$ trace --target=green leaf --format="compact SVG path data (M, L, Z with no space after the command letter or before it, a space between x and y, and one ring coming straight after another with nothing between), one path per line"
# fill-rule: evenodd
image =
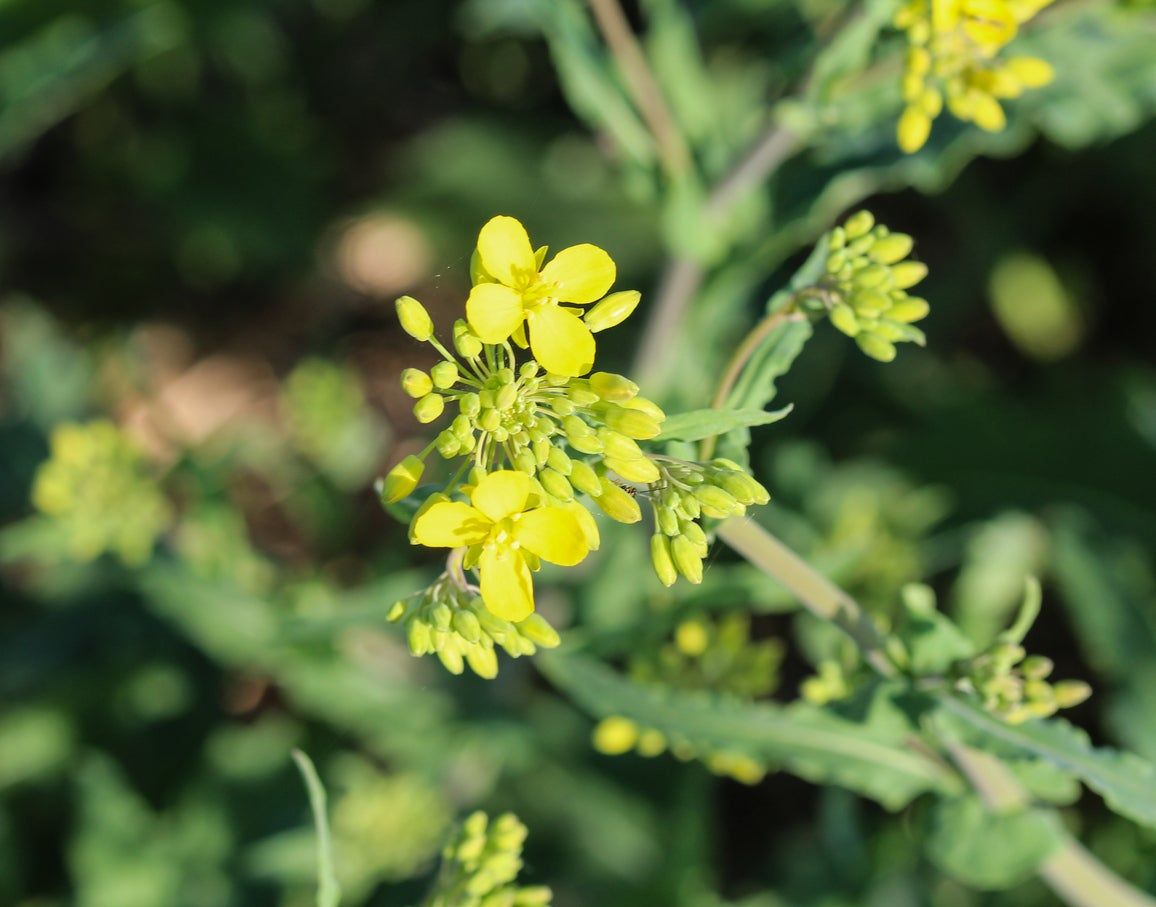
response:
M940 799L932 808L930 831L926 844L928 855L943 870L968 885L983 890L997 890L1011 887L1029 879L1038 867L1063 842L1063 830L1055 814L1047 810L1027 809L1005 814L992 813L974 796Z
M339 907L341 892L335 873L332 844L327 814L327 797L326 792L312 761L302 750L294 749L291 754L303 778L307 789L317 837L318 873L317 907Z
M1001 639L1018 645L1026 636L1038 617L1041 609L1042 599L1042 590L1039 580L1033 576L1027 576L1025 580L1024 597L1015 621L1009 629L1000 635Z
M940 697L941 708L986 748L997 748L999 753L1022 758L1025 754L1038 757L1080 778L1086 786L1102 796L1109 807L1119 814L1144 825L1156 828L1156 765L1128 752L1093 747L1086 733L1063 719L1037 720L1018 725L1006 724L975 705L953 696L944 695Z
M958 781L950 771L907 744L912 730L889 697L892 691L881 686L860 720L852 720L833 711L799 702L786 707L742 702L708 693L677 691L635 683L591 658L554 653L538 657L537 663L551 681L589 712L598 717L615 715L629 718L644 727L656 729L672 740L685 741L699 750L738 752L777 768L782 768L812 782L838 784L876 800L889 809L899 809L924 791L952 791Z
M662 433L654 440L660 442L677 440L691 442L726 433L736 429L772 424L786 417L794 407L789 405L781 409L773 411L751 409L734 410L714 409L701 409L678 414L670 417L664 422Z
M954 662L973 656L975 652L974 646L952 621L937 610L933 589L921 584L908 584L902 593L905 618L898 634L905 645L909 656L909 670L916 676L943 674Z

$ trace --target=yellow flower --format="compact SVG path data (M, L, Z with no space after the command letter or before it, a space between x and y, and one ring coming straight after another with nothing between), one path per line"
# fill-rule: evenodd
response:
M550 373L566 376L581 376L592 368L595 352L594 337L575 309L563 307L559 303L586 305L602 299L616 279L616 266L606 251L587 243L563 249L542 267L545 247L536 255L524 226L513 217L499 216L492 218L479 233L477 248L481 280L471 291L466 308L469 324L484 343L502 344L512 336L519 341L524 322L529 331L529 344L536 360Z
M555 505L542 506L531 479L522 472L498 471L483 477L471 491L471 504L440 500L416 516L412 529L414 542L429 547L470 547L466 562L477 565L483 602L491 612L504 619L518 622L534 611L531 569L538 567L538 558L563 566L574 566L586 558L590 541L571 509Z

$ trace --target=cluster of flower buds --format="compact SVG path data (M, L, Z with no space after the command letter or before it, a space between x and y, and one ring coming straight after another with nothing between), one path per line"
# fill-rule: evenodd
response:
M54 429L50 440L51 456L37 470L31 497L36 508L51 519L60 532L67 554L79 561L90 561L106 552L115 553L125 564L140 565L149 559L158 538L172 521L172 506L148 473L141 454L111 421L97 420L84 424L63 424Z
M1051 683L1047 680L1054 670L1054 663L1045 656L1027 656L1023 646L1006 641L999 641L989 650L970 661L966 676L958 682L961 689L975 692L982 698L985 709L1011 724L1018 724L1033 718L1048 718L1059 710L1076 706L1088 699L1093 690L1085 681L1068 680Z
M704 464L656 455L652 460L659 474L648 492L653 508L656 531L651 539L651 558L657 576L665 586L673 585L679 574L695 585L702 581L704 560L708 550L707 536L699 522L701 518L723 519L744 514L747 506L766 504L771 498L766 489L735 462L720 457Z
M911 296L906 291L927 276L927 267L923 263L906 259L913 247L912 237L890 232L885 226L876 224L870 212L864 210L856 213L827 236L826 278L821 279L816 289L828 296L827 311L832 324L843 333L855 339L862 351L878 361L889 362L896 357L896 342L926 343L923 333L912 324L928 315L929 305L924 299Z
M464 585L446 573L428 587L394 604L388 614L388 621L404 625L410 651L416 656L435 654L447 670L456 675L462 674L466 666L483 679L494 679L499 671L497 648L501 648L512 658L534 654L538 648L554 648L560 644L560 636L540 614L533 613L521 621L513 622L499 617L486 608L476 589Z
M546 886L519 886L514 883L523 866L522 849L527 836L527 828L512 814L504 814L491 821L484 812L478 811L468 817L443 850L443 862L431 893L424 903L426 907L544 907L552 902L552 891Z
M957 119L975 124L986 131L1001 131L1007 123L1000 101L1019 97L1025 90L1045 86L1053 79L1053 69L1046 61L1033 57L1016 57L1001 61L995 57L1017 34L1020 26L1053 0L910 0L896 14L895 25L906 32L909 45L901 89L906 106L898 125L898 142L903 152L912 153L924 145L930 134L933 120L939 116L945 105Z
M800 685L799 692L803 699L815 705L823 705L846 698L851 692L850 684L841 664L834 660L827 659L820 662L817 667L817 673L804 679Z
M630 661L629 673L637 682L658 684L668 688L710 691L749 701L772 693L778 682L778 669L783 656L783 647L778 639L751 641L749 616L733 613L715 621L702 616L689 617L678 624L671 640L653 649L635 655ZM668 751L681 761L700 760L714 773L731 777L743 783L755 784L765 776L765 767L752 757L737 751L704 750L683 739L670 739L658 730L642 727L624 716L610 716L600 721L593 731L593 746L608 756L634 751L645 757L656 756Z

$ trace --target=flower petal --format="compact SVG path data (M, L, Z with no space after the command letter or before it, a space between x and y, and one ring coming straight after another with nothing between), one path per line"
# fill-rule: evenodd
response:
M491 473L482 478L471 493L471 501L480 512L495 523L513 514L521 512L525 507L533 486L531 480L526 474L519 471L504 470Z
M418 544L428 547L458 547L483 542L488 536L493 523L476 509L462 502L439 502L430 507L415 518L412 528L412 538Z
M534 252L525 228L516 218L498 215L485 224L478 235L477 248L483 268L501 283L511 287L521 288L528 284L538 270Z
M479 338L485 343L495 344L504 342L523 323L524 313L521 295L516 291L499 283L482 283L472 288L466 303L467 320Z
M547 561L563 566L573 566L581 562L589 552L587 536L575 515L565 508L558 506L546 506L525 513L514 522L513 536L523 547Z
M527 314L530 331L530 344L534 357L546 371L558 375L576 377L584 374L592 368L595 355L595 341L588 327L572 312L558 306L545 304L532 309Z
M562 302L586 304L599 300L608 292L616 278L616 265L605 250L590 244L580 244L561 250L541 271L541 281L554 286L553 295Z
M512 621L521 621L534 611L533 589L531 573L521 552L508 546L493 545L485 548L479 560L480 590L483 601L489 611L499 617Z

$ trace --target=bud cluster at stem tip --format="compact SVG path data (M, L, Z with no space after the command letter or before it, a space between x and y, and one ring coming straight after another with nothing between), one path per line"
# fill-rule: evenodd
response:
M504 814L491 821L484 812L478 811L467 818L443 850L443 861L431 892L423 907L545 907L552 902L552 891L546 886L517 886L516 879L523 866L522 849L527 836L527 828L511 813Z
M929 311L927 300L909 295L907 291L927 275L928 269L923 263L906 259L914 247L911 236L890 231L884 226L876 223L869 211L859 211L827 235L826 274L815 288L831 322L838 330L854 339L862 351L876 360L888 362L896 357L896 343L909 342L925 345L925 335L911 323L926 317Z
M978 693L986 709L1011 724L1018 724L1033 718L1048 718L1059 710L1079 705L1090 697L1092 689L1085 681L1068 680L1051 683L1047 679L1054 670L1054 663L1045 656L1028 656L1021 645L1003 640L969 663L966 674L959 682L960 688Z

